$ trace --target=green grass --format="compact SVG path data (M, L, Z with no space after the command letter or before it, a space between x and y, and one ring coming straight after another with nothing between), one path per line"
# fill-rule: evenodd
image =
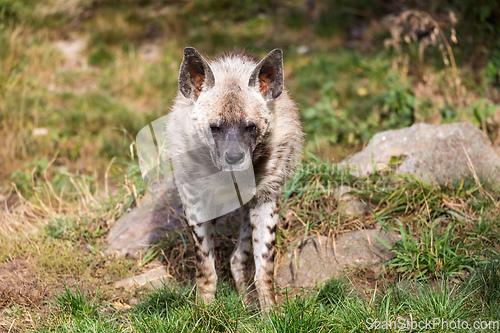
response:
M89 293L81 289L77 284L73 293L65 284L64 289L59 294L55 294L56 303L61 311L70 315L77 320L87 317L96 317L98 312L98 307L99 294L97 293L92 297L90 297Z
M416 331L453 332L449 325L465 320L472 327L474 321L492 322L498 319L497 314L481 310L480 306L485 303L484 292L496 292L496 285L490 283L482 284L480 288L474 283L450 286L447 280L440 280L433 286L419 282L394 282L389 285L383 285L368 299L362 297L355 292L349 283L337 280L330 280L310 296L297 296L288 298L274 311L263 317L252 307L245 305L242 298L226 283L221 283L215 300L211 305L197 304L195 300L195 293L190 287L179 287L172 289L166 286L155 289L143 295L138 305L128 310L117 310L105 302L96 303L99 299L99 293L90 294L78 288L73 291L65 287L56 297L51 325L46 328L38 328L36 332L181 332L338 332L381 330L385 332L394 331L395 324L404 331L410 331L410 325L417 325L421 322L437 320L430 329ZM492 275L480 267L471 281L483 281ZM492 329L485 332L496 331Z
M470 275L466 281L469 289L473 293L479 301L480 310L488 314L493 318L499 318L500 314L500 307L499 309L500 301L500 262L498 257L492 257L487 261L477 266L477 268L474 273Z
M419 229L421 235L418 240L413 239L415 234L410 227L405 227L401 221L397 220L397 227L389 228L398 232L401 236L401 240L396 242L393 247L388 246L389 249L396 254L395 258L387 262L387 266L395 271L404 277L411 277L417 280L427 279L431 277L436 277L463 274L469 270L477 258L472 257L466 252L457 236L453 236L453 232L456 225L453 223L449 224L444 231L437 229L435 225L442 219L436 219L432 225L423 222ZM437 232L442 232L442 235L438 235Z

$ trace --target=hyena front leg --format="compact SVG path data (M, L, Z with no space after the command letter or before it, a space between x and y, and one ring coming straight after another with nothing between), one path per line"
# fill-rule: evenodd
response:
M252 238L252 230L250 223L249 209L243 206L242 211L240 231L237 243L231 257L230 261L232 274L239 292L244 295L246 301L251 301L252 296L249 292L248 288L252 279L253 267Z
M257 289L260 307L265 312L269 311L270 307L276 305L276 299L274 291L274 260L276 252L275 245L276 232L278 219L278 205L277 201L274 201L261 204L258 204L250 210L250 218L252 231L255 267L256 271L255 276L255 285Z
M209 221L189 227L193 238L197 264L196 282L198 289L198 299L208 303L214 299L217 281L214 258L214 246L213 241L215 233L215 221Z

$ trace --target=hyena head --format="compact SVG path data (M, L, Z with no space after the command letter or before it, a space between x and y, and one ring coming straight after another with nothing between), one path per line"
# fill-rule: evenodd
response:
M193 48L189 47L184 49L184 56L181 66L179 78L179 88L182 95L192 101L189 115L192 128L201 141L209 148L213 163L222 171L239 171L247 169L257 157L255 151L268 137L272 129L273 107L273 101L282 93L284 80L282 60L282 51L278 49L271 51L263 60L258 63L245 56L231 56L209 63Z

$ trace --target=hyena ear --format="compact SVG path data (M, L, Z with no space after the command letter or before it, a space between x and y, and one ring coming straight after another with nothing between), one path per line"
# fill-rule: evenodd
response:
M198 52L195 48L189 47L184 48L184 55L180 70L178 82L180 91L184 97L196 101L198 98L202 90L207 90L213 87L215 83L213 72L208 64Z
M267 101L277 98L283 91L284 78L282 54L282 50L278 49L274 49L262 60L258 64L251 75L249 81L249 87L257 87L264 98Z

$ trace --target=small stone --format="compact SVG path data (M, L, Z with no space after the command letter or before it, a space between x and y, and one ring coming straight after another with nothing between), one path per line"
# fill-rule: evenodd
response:
M290 247L287 252L276 265L276 281L281 288L290 287L313 287L317 284L328 280L333 277L337 278L343 275L346 269L359 268L368 268L379 274L382 270L384 261L390 259L393 255L379 240L379 239L391 246L401 237L394 233L389 233L383 230L378 226L374 229L353 231L339 235L337 239L333 240L323 236L311 236Z
M309 51L309 47L305 45L304 45L297 47L297 54L301 55L307 53Z
M33 131L33 136L44 136L48 135L49 131L48 128L43 127L41 128L34 128Z
M366 204L362 202L353 195L348 192L353 191L353 188L348 186L342 185L335 191L334 197L337 203L339 211L341 211L347 215L351 216L368 215L370 212L370 208Z
M152 269L142 274L128 278L115 282L115 287L122 287L128 289L134 287L147 286L151 288L160 286L168 281L172 277L168 273L165 267L161 266Z
M355 199L351 201L347 203L346 203L344 211L346 215L351 216L355 216L366 215L370 214L370 208L364 203L357 199Z

